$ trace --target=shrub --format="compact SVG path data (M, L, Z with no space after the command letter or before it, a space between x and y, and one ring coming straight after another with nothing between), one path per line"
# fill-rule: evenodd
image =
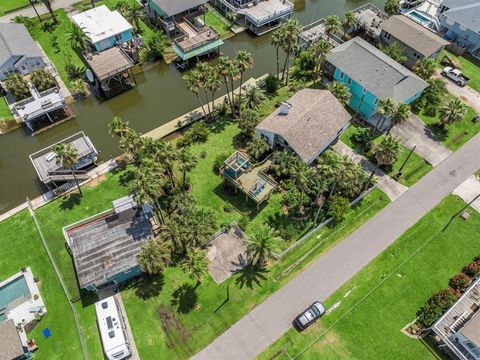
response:
M464 267L463 272L467 275L471 277L478 277L480 274L480 259L477 259L466 266Z
M81 95L81 96L85 95L85 84L83 80L81 79L77 79L72 82L72 86L75 94L77 95Z
M371 130L367 128L361 128L352 135L351 139L353 143L359 147L362 151L362 152L366 152L370 149L373 138Z
M204 142L208 139L209 131L205 124L202 122L195 122L184 134L182 138L177 142L177 146L182 147L188 146L194 143L200 143Z
M467 288L470 283L471 279L467 275L462 272L456 275L450 279L449 284L451 288L460 292L462 292Z
M140 54L140 58L142 62L152 59L161 58L165 49L169 46L168 39L162 33L158 32L153 32L155 33L150 34L145 37L145 46L143 50Z
M12 20L12 22L22 24L29 30L33 27L33 22L32 18L26 16L18 15L19 16L15 16Z
M250 221L249 217L246 215L242 215L242 216L237 223L239 227L243 230L245 230Z
M223 165L225 161L229 156L229 155L224 153L217 156L214 161L213 170L215 174L219 174L220 169L222 165Z
M265 90L267 93L272 94L276 93L277 90L280 84L280 80L275 76L271 74L270 74L265 78L264 82L264 86Z
M41 92L54 87L56 86L56 82L54 78L50 72L44 69L39 69L32 72L31 79L31 80L33 84L39 92Z
M333 197L332 197L330 201L329 200L327 215L332 217L336 219L338 221L342 221L349 210L349 200L341 196L335 196Z
M442 316L443 313L456 302L457 299L455 291L449 288L447 288L436 293L432 295L417 313L418 318L417 320L418 324L425 328L429 327Z
M20 73L11 73L7 78L5 83L6 87L12 94L15 98L16 102L27 98L31 96L27 81L23 77Z

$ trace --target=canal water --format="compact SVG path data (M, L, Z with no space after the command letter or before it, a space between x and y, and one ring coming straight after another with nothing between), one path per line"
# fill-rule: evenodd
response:
M108 133L108 124L116 114L129 122L131 127L140 132L144 133L198 107L197 99L185 88L181 73L173 66L161 62L136 76L138 87L108 101L99 103L93 96L72 106L77 117L33 137L25 134L22 128L0 137L0 214L25 201L25 196L34 197L39 196L41 189L28 155L77 132L85 131L101 154L100 158L104 160L119 154L118 144ZM252 53L255 63L254 67L245 77L257 77L276 70L275 50L270 44L269 34L257 38L247 33L243 33L226 40L220 51L226 55L233 56L237 50L244 49ZM294 16L304 25L331 14L343 15L347 10L353 9L370 2L382 8L385 0L296 0Z

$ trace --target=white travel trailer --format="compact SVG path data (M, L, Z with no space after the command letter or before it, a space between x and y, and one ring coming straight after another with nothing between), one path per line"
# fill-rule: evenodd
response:
M128 358L131 354L127 336L125 323L120 309L114 296L110 297L100 301L95 304L97 321L105 354L109 360L118 360Z

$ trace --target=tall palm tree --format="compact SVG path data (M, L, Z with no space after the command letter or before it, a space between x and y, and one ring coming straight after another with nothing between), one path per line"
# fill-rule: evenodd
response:
M342 27L344 31L343 37L345 38L347 32L350 28L355 27L358 23L358 19L353 12L349 11L344 14L344 19L342 23Z
M398 42L394 41L389 45L381 49L384 53L394 60L401 64L405 63L407 59L407 58L403 53L404 49Z
M156 238L146 242L141 248L141 252L137 256L137 260L141 270L149 275L155 275L161 273L171 262L171 247L169 243L160 238Z
M109 126L109 134L112 136L117 136L120 138L124 138L129 131L130 131L129 124L129 123L125 121L125 122L118 116L114 116Z
M200 77L199 73L195 70L192 70L188 72L183 76L183 79L186 83L187 88L193 93L194 93L198 100L202 109L202 111L205 116L207 115L207 111L206 111L202 100L199 94L200 88Z
M70 28L66 33L65 36L70 45L73 49L84 50L87 46L89 42L88 32L83 28L76 24L72 22Z
M378 114L382 115L381 116L378 120L377 125L378 128L382 128L381 127L386 120L386 119L390 118L396 113L397 109L397 103L391 98L386 98L384 99L379 101L377 109ZM380 125L381 120L382 124Z
M386 0L384 7L385 12L390 16L399 14L400 12L400 0Z
M257 112L251 109L246 109L246 110L242 112L238 120L238 125L240 129L241 133L247 136L251 136L254 132L255 128L258 123L258 117Z
M244 75L247 70L253 67L254 62L253 58L251 54L245 50L241 50L237 52L237 57L236 55L235 61L240 73L239 95L239 103L241 104L242 100L242 96L243 78Z
M55 154L56 160L57 165L70 169L72 175L80 195L84 196L83 195L82 191L75 173L75 165L78 160L78 151L74 148L73 148L71 144L60 143L53 146L52 150Z
M430 58L425 57L415 63L413 67L413 72L417 75L424 80L428 80L432 77L435 72L436 69L436 65L435 60Z
M230 60L229 65L227 69L228 77L229 82L230 80L231 91L232 109L232 113L235 118L235 107L236 101L235 96L236 96L234 91L235 89L234 82L240 78L240 71L236 64L235 59L231 59L233 60Z
M266 224L264 224L255 228L253 232L245 242L247 255L250 262L255 263L256 266L263 266L265 261L270 259L274 259L275 253L279 251L279 247L282 240L277 231Z
M41 0L49 12L53 19L56 24L57 20L57 19L53 10L53 5L55 1L56 0Z
M210 101L209 103L207 84L209 74L211 71L210 66L205 62L198 62L196 65L195 69L198 75L199 86L202 90L203 88L204 95L206 99L207 108L208 112L208 116L210 116L212 111L210 107Z
M258 109L258 108L262 102L266 99L266 96L264 90L257 86L250 86L245 92L244 100L244 104L246 108L254 109Z
M285 84L288 84L289 64L290 58L298 46L298 36L303 28L296 19L289 19L281 26L281 30L283 37L282 47L286 54L282 75L282 80L285 79Z
M397 109L395 113L393 115L391 121L391 125L387 133L388 134L390 133L391 129L395 126L399 125L404 124L411 114L410 106L406 104L400 104Z
M320 39L319 41L315 43L312 47L312 51L315 56L315 60L316 64L314 78L313 82L315 84L320 74L321 68L325 61L327 56L330 52L332 48L332 45L327 41L323 39Z
M271 44L275 47L276 51L276 76L278 80L280 75L280 74L279 49L284 47L284 38L282 32L282 28L279 28L272 33L271 40Z
M225 86L227 98L231 108L233 109L233 102L230 95L229 84L229 80L228 82L230 72L229 68L232 66L230 64L231 62L228 56L221 56L218 60L217 66L217 70L220 75L223 79L224 84ZM233 88L232 91L233 93Z
M400 145L399 141L395 138L389 135L384 137L380 143L374 145L374 155L377 162L380 166L385 165L392 165L396 160L398 156L400 149Z
M252 157L257 160L260 160L264 154L265 155L268 152L270 148L268 143L265 140L255 136L251 140L247 145L245 151Z
M153 147L153 159L163 167L168 178L172 189L175 189L175 170L176 162L178 159L179 154L177 149L169 142L159 139L154 140Z
M324 30L329 39L336 33L340 30L341 24L341 22L338 16L334 15L328 15L326 19L324 26Z
M183 149L179 152L178 156L179 166L178 164L179 169L182 173L182 185L185 189L186 181L186 176L187 172L191 171L197 164L198 162L196 156L185 149Z
M335 81L328 85L328 89L344 106L350 103L350 102L352 95L350 90L347 85L344 84L336 81Z
M216 69L210 69L210 70L207 75L205 86L207 90L209 90L211 98L211 113L214 117L215 107L215 95L218 90L220 87L222 82L219 74L214 70Z
M34 0L29 0L30 5L31 5L34 10L34 11L40 22L44 22L43 21L36 8L34 2Z
M180 265L182 270L191 278L197 281L197 287L208 273L208 260L206 256L205 251L199 248L195 247L187 251L185 258L181 261Z
M295 164L298 158L298 157L289 150L285 149L282 151L274 151L273 156L271 168L274 173L277 177L284 177L290 175L290 169L292 168L292 164Z
M142 31L141 30L140 25L140 21L146 18L146 13L142 7L138 5L136 1L131 3L124 9L123 15L126 19L126 20L134 25L134 29L138 32Z
M440 124L443 126L457 122L462 121L465 117L467 109L460 99L454 97L449 100L442 105L439 110L440 120Z

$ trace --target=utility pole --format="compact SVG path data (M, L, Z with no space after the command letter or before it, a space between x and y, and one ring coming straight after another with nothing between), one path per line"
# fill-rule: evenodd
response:
M449 221L442 230L443 233L446 230L453 220L455 218L459 215L474 202L478 199L480 198L480 193L476 196L467 204L460 210L453 215Z
M405 165L413 153L416 147L416 144L411 150L409 154L395 176L396 180L397 179L401 177L402 170Z

